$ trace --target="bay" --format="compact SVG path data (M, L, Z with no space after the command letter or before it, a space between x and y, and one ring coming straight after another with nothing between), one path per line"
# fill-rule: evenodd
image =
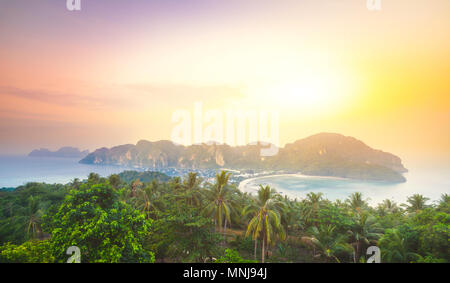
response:
M259 185L270 185L282 194L293 198L302 199L310 192L322 192L328 200L345 199L354 192L361 192L365 198L369 198L369 203L375 205L385 199L389 199L401 203L405 203L407 198L414 194L421 194L433 201L438 200L443 193L450 194L450 167L440 164L431 166L411 166L405 176L408 182L396 184L375 182L366 182L340 178L305 176L300 174L290 175L277 175L248 179L241 182L239 188L243 191L255 194ZM57 158L18 156L0 156L0 187L16 187L31 182L60 183L68 183L75 178L86 179L89 173L94 172L103 176L107 176L127 170L138 170L140 169L117 166L78 164L79 159L69 158Z
M291 198L304 199L309 192L319 193L323 193L325 198L333 201L339 199L343 201L353 193L357 192L361 192L364 198L368 198L369 204L374 205L380 203L385 199L389 199L399 203L405 203L408 197L414 194L421 194L429 198L431 202L436 201L440 198L442 194L450 194L450 166L432 166L428 167L424 166L413 166L405 176L407 180L405 183L390 183L361 181L341 178L325 177L305 176L300 174L280 175L267 176L245 180L239 184L239 190L250 193L255 194L260 185L268 185L275 189L283 195L286 195Z

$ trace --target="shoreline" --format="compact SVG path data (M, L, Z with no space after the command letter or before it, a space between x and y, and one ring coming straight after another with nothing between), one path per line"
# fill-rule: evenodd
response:
M238 188L240 191L245 192L252 193L251 189L250 188L246 188L247 184L255 180L267 178L280 177L294 177L302 179L309 179L313 178L318 179L323 179L344 180L352 180L352 179L340 177L324 176L317 176L305 175L300 173L296 173L288 174L290 173L286 173L284 174L278 174L268 175L256 177L249 178L244 180L239 183ZM285 194L289 194L289 191L283 190L279 190Z

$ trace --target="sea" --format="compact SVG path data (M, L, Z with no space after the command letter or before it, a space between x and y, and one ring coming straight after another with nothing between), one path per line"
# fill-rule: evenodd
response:
M255 193L260 185L270 185L283 195L293 198L302 199L310 192L321 192L328 200L345 199L351 194L360 191L370 204L375 205L385 199L390 199L399 203L405 203L407 198L414 194L421 194L430 199L429 203L438 200L442 194L450 194L450 164L437 163L433 164L406 165L410 172L404 174L408 182L396 184L377 182L366 182L340 178L306 176L299 174L264 176L266 177L253 178L242 181L239 186L241 190L251 193ZM80 164L78 158L59 158L16 156L0 156L0 188L5 187L9 188L23 185L29 182L61 183L65 184L76 178L83 180L92 172L97 173L102 176L107 176L127 170L140 170L135 168L113 166Z
M354 180L342 178L324 177L306 176L299 174L291 174L267 176L244 180L239 185L240 190L246 192L253 194L257 192L259 185L268 185L277 190L280 194L285 195L293 199L304 199L309 192L319 193L323 193L323 197L333 201L339 199L343 201L353 193L360 192L370 205L375 206L387 198L398 203L406 203L407 198L415 194L421 194L429 199L428 204L438 201L442 194L450 194L450 166L427 166L419 165L417 166L408 167L409 172L404 174L407 181L403 183L394 183L363 181Z
M130 168L116 166L94 165L83 164L79 163L80 158L67 158L45 157L11 156L0 156L0 188L5 187L11 188L20 186L30 182L44 182L49 184L60 183L64 184L69 182L76 178L81 180L86 179L91 172L96 173L102 176L107 176L121 172L125 170L130 170Z

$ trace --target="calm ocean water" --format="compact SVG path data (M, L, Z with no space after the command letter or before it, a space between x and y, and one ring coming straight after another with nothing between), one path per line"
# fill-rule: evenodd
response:
M24 184L28 182L65 183L70 182L73 178L86 179L89 173L94 172L104 176L124 171L126 168L115 166L108 166L88 165L78 163L79 159L67 158L49 158L18 156L0 156L0 187L16 187Z
M280 192L293 198L304 198L308 192L322 192L329 200L344 199L354 192L362 192L364 197L370 198L370 204L376 204L387 198L399 202L404 203L408 197L416 193L422 194L433 201L439 199L442 193L450 194L450 166L443 166L425 167L408 167L410 171L405 176L408 182L399 184L386 184L331 178L288 176L272 176L253 179L241 183L240 189L249 192L255 192L260 184L272 186ZM63 183L69 182L75 178L85 179L91 171L105 176L129 169L117 166L105 166L78 164L79 159L63 158L44 158L20 156L0 156L0 187L15 187L30 182Z
M351 194L355 192L361 192L364 198L369 198L370 205L375 205L381 202L385 199L390 199L400 203L405 203L408 197L414 194L421 194L430 199L430 203L439 199L441 195L445 193L450 194L450 167L433 168L419 167L409 167L409 171L405 176L408 182L397 184L391 184L372 182L364 182L344 179L315 177L293 175L291 176L271 176L252 179L240 184L241 190L253 193L257 191L259 184L265 185L269 185L282 194L294 198L302 199L310 192L322 192L327 199L332 200L340 199L344 200Z

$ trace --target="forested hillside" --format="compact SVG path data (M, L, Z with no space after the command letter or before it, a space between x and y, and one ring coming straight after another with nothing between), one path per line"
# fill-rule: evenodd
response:
M227 182L231 174L223 171L217 174L215 182L207 184L194 173L181 178L162 180L160 174L151 174L155 177L150 180L122 180L120 176L128 178L135 174L137 178L143 175L130 172L105 178L93 173L85 181L75 180L67 185L57 184L30 183L15 190L0 192L0 262L66 262L68 258L66 251L70 246L77 246L81 252L81 262L332 262L363 262L367 260L366 251L369 246L378 246L381 250L382 262L448 262L450 258L449 250L450 198L444 194L439 203L430 203L426 197L419 195L410 196L405 204L399 204L386 200L374 207L370 206L361 194L355 193L345 200L330 201L322 194L309 193L303 200L293 200L282 196L269 187L261 187L257 195L248 195Z

